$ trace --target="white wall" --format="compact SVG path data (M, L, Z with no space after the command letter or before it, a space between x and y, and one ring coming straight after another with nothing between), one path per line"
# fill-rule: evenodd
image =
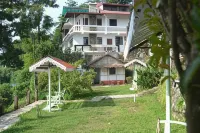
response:
M128 26L129 19L129 15L120 15L112 14L108 14L106 15L107 19L107 24L109 27L109 19L117 19L117 26L121 26L124 27ZM79 22L80 19L80 25L83 25L83 19L85 15L85 18L89 18L89 15L85 14L86 15L82 14L78 16L75 18L75 24L76 26L77 22ZM97 18L102 18L102 26L105 26L105 16L103 15L96 15ZM71 24L74 24L74 18L70 18L70 20L69 20Z
M129 19L129 15L120 15L110 14L105 16L107 16L107 23L109 27L109 19L117 19L117 26L124 27L128 26Z
M109 75L109 70L106 68L101 68L100 77L100 81L116 80L125 80L125 68L116 68L116 74L114 75Z
M100 33L102 34L97 34L97 37L102 37L102 45L105 45L103 46L107 45L107 39L112 39L112 45L108 45L111 46L116 46L115 43L115 36L119 36L120 35L112 34L106 34ZM71 37L73 37L73 46L76 45L83 45L83 37L89 37L89 33L83 33L85 34L77 33L79 34L75 34ZM120 45L120 52L123 52L124 48L124 45ZM69 47L69 43L68 41L68 45ZM117 46L117 50L118 52L118 48ZM67 47L66 44L65 47ZM123 35L122 37L124 37Z

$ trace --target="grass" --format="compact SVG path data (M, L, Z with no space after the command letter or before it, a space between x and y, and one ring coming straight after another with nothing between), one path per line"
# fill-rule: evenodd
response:
M110 133L121 133L119 132L128 133L155 133L157 121L158 117L164 120L165 116L165 110L160 104L157 99L157 95L154 94L149 95L137 98L135 104L132 99L118 99L112 100L114 99L105 100L98 102L87 102L67 103L63 106L63 110L55 112L41 112L42 114L40 118L37 119L36 110L34 109L27 113L21 116L21 121L7 130L2 133L14 133L12 132L19 133L46 133L44 132L52 133L56 132L57 133L99 133L103 132ZM172 133L185 133L185 128L182 126L172 125ZM43 105L42 104L41 109Z
M133 94L134 92L129 90L130 87L131 89L131 85L129 84L125 84L127 85L123 85L115 86L117 85L111 86L95 86L91 89L94 91L92 93L87 90L80 95L79 96L80 99L90 99L96 96L100 96L115 95L129 94Z

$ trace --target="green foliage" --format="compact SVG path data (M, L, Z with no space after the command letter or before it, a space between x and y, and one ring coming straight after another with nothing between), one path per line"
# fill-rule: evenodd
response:
M22 52L20 48L15 48L14 45L15 41L13 41L13 36L19 36L21 40L25 38L27 38L31 36L31 31L37 31L37 38L39 43L41 39L44 40L49 40L49 35L47 35L49 31L49 30L53 25L53 21L51 17L50 16L46 16L43 14L44 10L44 7L58 7L57 3L56 5L56 0L49 0L51 1L43 0L36 1L24 0L13 1L11 0L4 0L2 1L1 2L1 6L0 15L1 13L0 34L2 35L0 39L0 47L1 51L0 58L0 65L4 65L8 67L19 68L23 67L23 63L19 57L22 53ZM18 21L13 21L15 20L20 20Z
M81 76L81 73L77 71L75 71L62 73L61 81L63 89L65 90L65 98L68 99L73 99L79 95L84 91L82 90L88 90L92 91L91 87L93 80L95 76L95 72L92 70L91 70L84 72Z
M158 70L157 68L152 67L148 67L146 68L142 68L137 70L138 77L137 78L137 85L141 87L141 89L150 89L158 85L160 81L161 75L162 77L163 72Z
M89 8L89 6L90 5L83 3L79 5L79 7L84 8Z
M149 40L150 40L151 46L151 51L153 54L153 55L150 60L150 64L157 66L161 64L166 64L166 60L169 55L169 52L170 46L168 41L167 43L166 36L165 34L160 35L162 36L157 36L155 35L151 36Z
M67 2L65 2L68 7L75 7L79 4L75 1L73 0L67 0Z
M108 3L112 3L123 4L130 4L131 1L132 3L132 0L107 0Z
M64 51L64 55L63 60L67 62L74 63L82 58L83 58L83 56L81 52L72 52L70 48L68 48Z
M17 94L19 98L21 98L25 96L26 94L26 90L29 89L30 85L31 74L28 69L21 69L23 70L19 70L15 71L11 79L11 82L13 86L13 92L16 96Z
M2 84L0 84L0 104L1 104L5 107L7 107L12 104L13 98L12 92L10 84L6 83Z
M133 79L130 75L129 77L126 77L126 80L128 84L131 84Z
M14 70L11 68L4 67L0 67L0 84L7 83L9 83L11 78L11 76Z
M45 94L48 90L48 74L46 72L42 72L38 74L38 88L39 92L41 92L40 98L43 99L46 97ZM52 92L58 91L58 69L51 69L51 88Z
M151 48L151 54L152 52L153 56L151 56L149 63L154 66L157 67L161 65L166 64L166 60L169 56L169 50L171 47L169 41L167 40L167 36L160 17L159 16L153 9L154 8L146 8L144 11L144 20L140 23L141 27L143 25L147 25L150 30L154 33L151 37L148 38ZM139 6L142 2L143 4L147 1L141 1L137 3ZM155 5L155 0L153 1L153 5ZM163 34L158 35L158 33L162 33Z

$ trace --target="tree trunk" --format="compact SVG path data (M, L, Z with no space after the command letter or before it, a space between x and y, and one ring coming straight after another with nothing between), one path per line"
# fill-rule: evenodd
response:
M38 28L38 42L40 45L40 23L39 21Z
M26 105L30 104L30 89L28 89L27 92L26 101Z
M199 124L200 120L200 88L196 87L191 87L188 94L187 93L186 100L186 114L187 128L187 132L190 133L199 133L200 131L200 122Z
M1 103L0 103L0 117L4 112L3 104Z
M14 97L14 110L17 110L18 108L18 96L16 94Z

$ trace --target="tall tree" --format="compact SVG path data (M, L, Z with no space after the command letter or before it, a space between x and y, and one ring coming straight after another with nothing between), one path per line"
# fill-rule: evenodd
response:
M123 4L129 4L133 1L131 0L107 0L108 3L112 3Z
M55 0L38 0L34 1L30 0L23 1L19 0L18 1L8 0L2 0L4 1L0 1L0 9L1 7L0 14L0 34L3 36L0 36L0 61L1 65L4 65L12 67L17 67L17 64L14 64L20 61L19 58L15 58L20 56L18 55L21 54L17 48L16 50L13 44L13 37L18 36L22 39L28 37L30 37L31 31L35 29L38 31L38 41L40 42L42 34L41 33L47 32L47 30L52 23L50 17L44 17L43 15L44 7L47 6L54 7L58 7L58 6L55 2L57 1ZM41 26L42 20L43 20L45 24L44 23L42 31L41 30Z
M75 7L79 4L75 1L73 0L67 0L67 2L65 2L68 7Z

